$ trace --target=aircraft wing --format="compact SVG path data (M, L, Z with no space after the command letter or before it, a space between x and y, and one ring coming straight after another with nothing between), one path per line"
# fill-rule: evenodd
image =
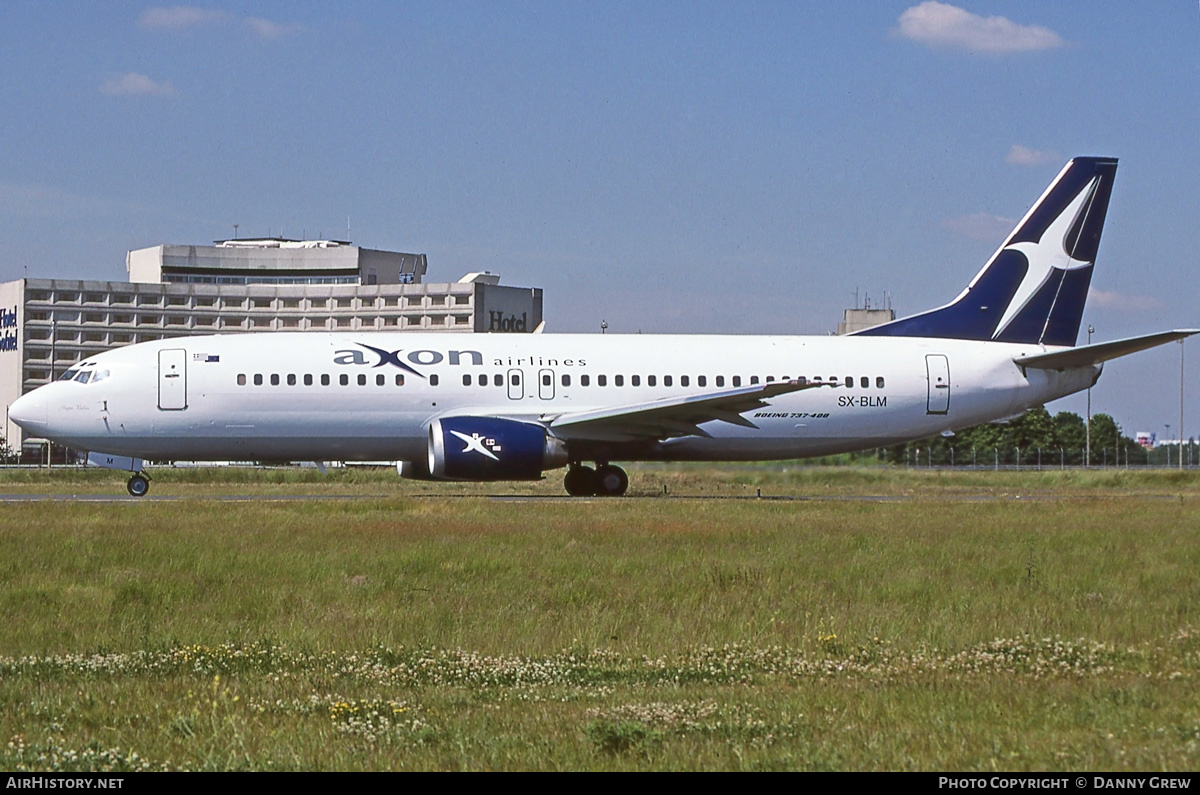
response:
M752 428L758 427L742 416L743 412L765 407L768 399L780 395L818 387L838 385L831 382L803 382L794 381L776 382L696 395L595 410L562 414L549 421L549 428L560 438L571 440L616 441L620 442L658 440L684 436L710 436L699 425L712 421L721 421Z
M1017 357L1013 361L1019 366L1039 369L1060 370L1090 366L1109 360L1178 340L1200 333L1200 329L1184 329L1164 332L1078 347L1061 351Z

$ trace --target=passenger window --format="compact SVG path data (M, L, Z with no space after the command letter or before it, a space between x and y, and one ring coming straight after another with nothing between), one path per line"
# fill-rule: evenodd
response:
M270 382L272 386L276 386L280 384L280 378L278 374L272 374L270 378Z
M488 377L484 374L480 374L477 378L477 382L478 386L485 387L488 385Z
M313 376L310 374L304 374L304 386L313 386Z
M321 374L321 386L330 386L330 376L327 374Z
M716 387L723 387L725 384L725 380L724 376L716 376Z
M493 384L498 387L503 386L503 376L500 374L495 374L493 378Z
M607 375L597 375L597 384L599 387L603 387L607 386Z
M851 389L854 385L854 378L851 376L845 376L845 386Z
M238 374L237 379L237 384L240 386L245 386L247 383L247 378L245 374Z
M635 387L640 386L640 375L632 375L631 378L631 385Z
M734 376L732 379L732 385L735 387L741 387L741 376Z
M655 375L648 375L647 378L647 385L650 387L655 387L657 383L657 379Z
M521 376L518 372L511 375L511 384L518 387L521 383Z
M590 385L590 376L585 374L580 377L581 386L586 387Z
M359 374L357 377L357 382L359 386L365 386L367 382L367 378L365 374Z
M869 378L864 376L860 378L860 388L869 388Z
M295 386L297 382L296 375L294 374L288 374L287 379L287 384L290 386Z
M750 379L750 384L752 385L756 385L760 383L759 376L751 376Z
M797 379L799 384L803 386L807 384L807 380L805 376L801 376Z
M707 383L706 376L702 375L697 377L697 383L699 387L706 387Z
M552 377L548 374L544 374L542 377L542 382L543 386L548 386L546 387L552 386Z
M436 374L431 374L428 379L431 386L439 386L439 376Z
M670 375L664 375L663 382L665 387L671 387L673 384L673 377Z
M624 386L624 375L615 375L614 380L615 386L619 387Z
M263 385L263 376L260 374L254 374L254 385L259 386Z
M472 382L472 377L468 374L463 374L462 380L463 386L467 386L467 387L471 386Z
M774 376L767 376L765 380L769 383L774 381L775 380Z
M563 374L562 379L562 385L565 387L569 387L571 384L571 379L570 375Z
M404 374L395 374L395 386L404 386Z
M347 374L342 374L339 378L339 384L346 387L349 383L349 378Z
M876 388L884 388L885 383L884 378L881 376L876 378Z
M386 377L382 374L378 374L376 377L376 386L384 386L386 382Z
M690 383L689 376L683 374L680 378L680 383L681 387L688 387Z

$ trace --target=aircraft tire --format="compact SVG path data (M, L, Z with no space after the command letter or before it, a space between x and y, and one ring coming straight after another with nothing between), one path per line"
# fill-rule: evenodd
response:
M621 496L625 494L628 487L628 477L624 470L619 467L607 464L597 468L595 474L596 494L600 496L611 497Z
M597 488L596 471L587 466L572 466L568 470L564 479L564 488L570 496L595 496Z
M134 497L143 497L149 492L149 479L140 474L135 474L128 479L127 486L127 490L130 495Z

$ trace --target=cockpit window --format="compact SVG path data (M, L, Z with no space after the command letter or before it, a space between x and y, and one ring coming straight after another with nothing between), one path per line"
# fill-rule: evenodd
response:
M88 383L91 377L92 373L91 371L81 371L74 379L79 382L84 384Z
M74 379L79 372L79 367L71 367L60 376L58 380L63 381L69 381Z
M94 383L109 377L110 373L107 369L103 370L97 371L93 374L92 383Z

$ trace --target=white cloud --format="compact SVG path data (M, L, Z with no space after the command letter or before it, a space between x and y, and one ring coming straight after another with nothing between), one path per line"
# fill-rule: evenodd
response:
M1060 159L1058 155L1051 152L1034 150L1014 143L1006 157L1006 164L1030 166L1055 162Z
M153 7L145 11L138 21L141 26L149 29L179 31L205 25L222 25L239 23L263 39L274 39L301 30L300 26L283 24L259 17L248 17L240 18L227 11L186 6L174 6L170 7Z
M1133 312L1137 313L1157 310L1163 308L1163 303L1159 300L1150 296L1128 295L1115 291L1102 291L1089 287L1088 300L1094 305L1101 308L1115 310L1121 312Z
M153 29L180 30L201 25L222 23L233 18L229 13L221 10L200 8L187 6L174 6L172 7L153 7L146 10L139 19L139 24L143 27Z
M1065 43L1057 33L1045 27L1019 24L1000 16L982 17L955 6L931 0L909 8L898 17L898 35L929 46L955 48L988 53L1003 53L1049 49L1061 46Z
M103 82L100 89L102 93L112 96L125 95L147 95L166 96L174 93L174 88L168 81L158 82L143 74L130 72L124 75L109 78Z
M974 240L997 243L1003 240L1004 236L1014 228L1016 224L1015 219L980 212L960 217L944 219L941 225L955 234Z
M243 21L246 26L261 37L267 39L275 39L300 30L300 27L295 25L285 25L261 18L253 17L247 17Z

